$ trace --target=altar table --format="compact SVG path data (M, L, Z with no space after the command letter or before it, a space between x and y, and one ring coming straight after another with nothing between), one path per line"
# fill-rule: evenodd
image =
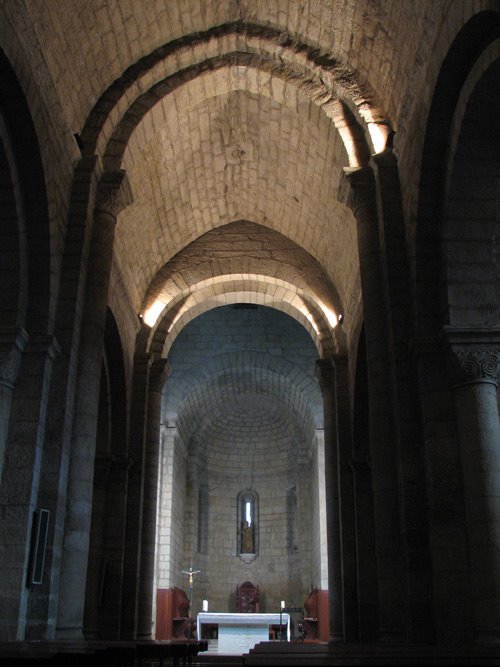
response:
M290 618L288 613L232 613L202 612L197 615L197 625L198 639L202 636L201 628L203 624L218 625L218 654L241 654L249 652L257 643L269 640L269 626L282 624L287 626L287 638L290 642Z

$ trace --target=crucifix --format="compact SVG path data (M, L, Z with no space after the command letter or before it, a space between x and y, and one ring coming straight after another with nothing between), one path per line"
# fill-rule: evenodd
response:
M193 583L193 579L194 575L200 572L200 570L195 570L190 566L189 570L183 571L181 572L188 576L188 598L189 602L188 615L188 639L190 639L192 635L192 605Z
M188 580L188 589L189 609L188 613L190 619L191 617L192 596L193 588L193 579L194 575L200 572L202 570L195 570L191 567L186 571L182 571L183 574L188 575L189 579Z

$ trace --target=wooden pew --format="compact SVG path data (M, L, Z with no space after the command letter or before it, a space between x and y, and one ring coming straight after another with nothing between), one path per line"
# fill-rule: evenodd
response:
M161 667L166 659L173 665L189 665L195 655L208 649L208 642L195 640L154 640L132 641L45 641L17 641L0 643L0 666L5 667L70 667L132 667L143 664L146 659L150 664L153 660Z

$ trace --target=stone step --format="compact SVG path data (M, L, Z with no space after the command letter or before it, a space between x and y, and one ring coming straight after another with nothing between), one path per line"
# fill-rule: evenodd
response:
M480 648L461 651L457 648L424 646L341 644L311 643L289 643L261 642L244 657L243 665L275 666L302 665L313 666L317 665L337 667L355 665L369 666L384 665L441 665L445 666L467 665L480 667L485 666L500 666L500 651L492 649Z

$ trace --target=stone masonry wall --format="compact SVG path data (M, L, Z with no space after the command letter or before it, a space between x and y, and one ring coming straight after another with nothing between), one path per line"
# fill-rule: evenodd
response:
M314 433L310 416L317 413L320 396L314 375L316 351L310 337L288 316L267 308L222 307L206 313L190 323L178 338L168 358L172 371L165 389L163 420L173 429L175 419L178 437L167 446L175 449L174 478L163 470L163 483L178 491L167 501L175 504L170 512L165 502L161 508L160 529L168 534L168 521L172 521L171 537L161 537L158 554L158 586L178 585L187 590L187 580L181 571L190 567L201 572L196 575L193 593L193 613L200 611L203 599L207 599L211 610L234 611L236 586L248 579L261 588L261 611L279 610L280 601L300 606L313 586L320 586L320 520L313 515L318 509L317 457L312 456ZM238 493L252 489L258 497L256 558L249 563L238 556ZM285 371L308 389L302 394L288 382ZM164 577L166 544L170 544L170 574ZM276 372L263 369L263 357L274 360ZM183 558L179 560L178 541L183 538ZM228 354L233 354L231 368L223 366ZM186 444L187 449L184 460L178 440Z

